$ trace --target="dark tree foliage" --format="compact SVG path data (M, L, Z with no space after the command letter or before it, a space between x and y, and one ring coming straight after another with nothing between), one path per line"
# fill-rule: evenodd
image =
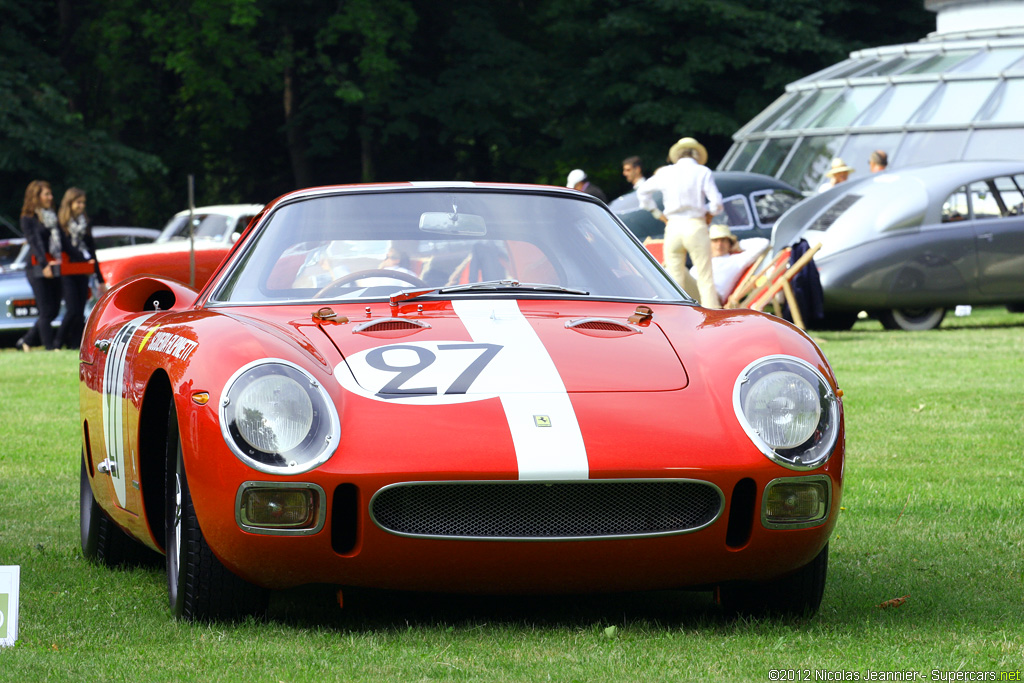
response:
M56 202L66 187L79 186L88 193L92 211L118 213L130 211L127 193L145 176L159 176L164 169L157 155L148 155L117 142L115 131L92 125L72 103L72 97L79 87L62 66L58 57L63 51L53 9L41 3L22 3L15 0L0 0L0 125L0 214L16 224L27 183L34 179L49 180L54 187Z
M639 153L653 171L676 138L690 134L707 144L713 165L727 151L732 133L781 94L788 83L843 59L852 49L917 40L934 28L935 17L917 0L520 0L513 2L481 0L60 0L54 5L0 0L0 177L4 182L0 214L16 214L26 182L46 176L59 190L76 183L90 191L90 210L114 222L157 226L186 203L187 175L196 176L197 203L263 202L296 187L346 182L449 179L563 184L569 169L582 166L613 196L628 190L619 172L622 158Z

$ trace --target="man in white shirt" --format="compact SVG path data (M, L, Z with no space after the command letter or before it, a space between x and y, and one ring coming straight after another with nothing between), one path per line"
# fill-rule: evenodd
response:
M665 266L671 276L692 296L698 299L703 307L722 308L714 286L708 225L710 217L723 211L722 198L709 169L704 165L707 160L707 149L693 138L687 137L676 142L669 151L669 160L673 165L660 168L636 189L640 207L649 211L657 218L666 223L664 246ZM659 191L663 194L664 212L658 209L653 195ZM687 253L692 260L694 276L686 267Z
M710 226L709 234L711 245L713 277L716 290L721 302L725 302L736 286L741 276L748 268L769 246L769 239L754 237L739 241L727 225L715 223Z

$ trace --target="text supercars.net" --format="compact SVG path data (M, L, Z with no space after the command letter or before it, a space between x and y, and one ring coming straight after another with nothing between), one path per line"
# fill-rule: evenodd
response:
M927 672L915 670L897 670L887 671L865 670L861 671L847 670L801 669L770 669L768 677L770 681L804 682L809 681L936 681L949 682L972 681L1024 681L1024 675L1021 670L1009 671L974 671L933 669Z

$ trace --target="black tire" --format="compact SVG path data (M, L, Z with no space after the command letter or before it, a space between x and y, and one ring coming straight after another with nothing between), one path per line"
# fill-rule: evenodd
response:
M946 308L932 308L898 309L878 312L878 317L884 328L889 330L924 331L938 328L945 316Z
M1015 303L1013 304L1008 304L1006 307L1009 313L1024 313L1024 303Z
M847 331L851 329L856 321L858 316L858 312L848 311L839 311L825 314L821 319L808 322L808 326L815 330L832 331Z
M97 502L92 491L83 451L81 462L80 489L80 528L81 544L83 555L88 559L108 567L151 566L158 564L158 555L153 551L127 534L110 519Z
M774 581L765 583L736 583L719 586L719 600L724 609L731 613L752 616L785 616L810 617L817 613L823 596L826 581L828 561L828 545L826 544L819 554L807 565L793 573Z
M169 418L168 429L165 534L166 565L170 611L174 617L190 621L235 620L249 616L261 618L265 615L269 599L269 592L241 579L229 571L215 556L205 540L194 509L183 460L176 412L172 403Z

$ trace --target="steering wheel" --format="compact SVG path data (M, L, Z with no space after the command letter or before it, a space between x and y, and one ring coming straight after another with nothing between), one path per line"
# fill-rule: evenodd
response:
M314 299L324 298L332 294L337 290L357 280L373 277L380 277L402 281L418 287L427 287L426 283L414 275L397 270L385 269L368 269L347 274L336 279L316 292L313 297Z

